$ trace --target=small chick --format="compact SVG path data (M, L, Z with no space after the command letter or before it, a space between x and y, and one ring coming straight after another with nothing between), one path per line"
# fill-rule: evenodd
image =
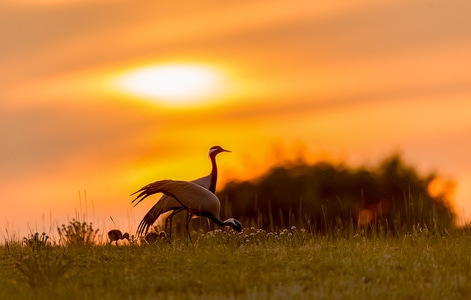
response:
M156 242L158 238L162 239L166 239L166 233L163 231L159 233L155 232L149 232L145 237L145 241L150 244L152 244Z
M117 244L115 245L118 246L118 241L122 239L127 239L129 242L129 235L126 231L123 235L121 231L117 229L113 229L108 232L108 236L110 241L110 246L113 241Z

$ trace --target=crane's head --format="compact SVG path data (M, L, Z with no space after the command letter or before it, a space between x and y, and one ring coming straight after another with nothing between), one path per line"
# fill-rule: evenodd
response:
M241 232L242 230L242 224L237 220L233 218L229 218L223 222L225 226L229 226L231 227L238 232Z
M232 152L229 150L223 149L222 147L218 146L214 146L212 147L211 147L209 151L209 155L210 157L214 157L218 154L222 152Z

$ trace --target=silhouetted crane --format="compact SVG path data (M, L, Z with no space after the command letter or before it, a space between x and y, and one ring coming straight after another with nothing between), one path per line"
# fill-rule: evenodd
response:
M110 246L113 241L117 242L116 243L116 246L118 246L118 241L122 239L127 239L129 242L129 235L126 231L124 234L120 231L121 230L115 229L108 231L108 235L110 242Z
M133 205L135 206L149 196L159 192L176 199L183 209L187 210L187 217L185 226L190 240L191 242L191 235L189 231L189 223L193 215L194 216L199 216L208 218L220 227L229 226L239 232L242 230L242 225L238 220L231 218L224 221L220 221L220 202L217 196L210 191L192 182L167 180L160 180L144 187L133 194L138 194L132 203L137 202Z
M170 226L169 237L171 237L172 225L172 219L174 215L183 210L183 209L179 202L170 196L164 194L158 201L146 214L138 225L137 236L140 236L147 233L150 227L161 215L168 212L170 213L165 222L166 228L168 221ZM218 173L216 161L216 157L219 153L226 152L232 152L219 146L214 146L209 149L209 157L211 161L212 169L210 174L192 181L192 182L201 186L207 189L213 193L215 193ZM151 190L154 183L151 183L140 190L146 189ZM151 193L147 196L153 195Z

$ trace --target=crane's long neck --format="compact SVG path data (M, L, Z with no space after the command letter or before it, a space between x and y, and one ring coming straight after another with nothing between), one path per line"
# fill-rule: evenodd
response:
M228 226L232 227L232 228L238 232L241 232L242 230L242 225L238 220L231 218L228 219L224 221L222 221L217 217L210 213L205 212L201 212L197 214L197 215L206 217L213 221L215 224L221 227Z
M209 190L210 191L213 193L215 193L217 181L218 174L216 160L216 155L211 155L210 157L212 168L210 177L211 177L210 185Z

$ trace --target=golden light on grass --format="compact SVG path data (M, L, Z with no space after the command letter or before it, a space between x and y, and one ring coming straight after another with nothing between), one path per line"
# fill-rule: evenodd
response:
M139 68L126 72L116 78L115 83L115 88L134 97L152 100L164 105L173 106L183 106L203 104L216 99L224 94L227 83L225 76L221 70L210 66L194 64L168 64L164 65L158 65Z

